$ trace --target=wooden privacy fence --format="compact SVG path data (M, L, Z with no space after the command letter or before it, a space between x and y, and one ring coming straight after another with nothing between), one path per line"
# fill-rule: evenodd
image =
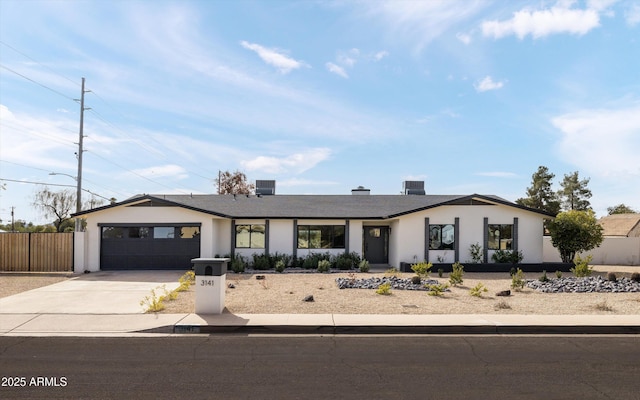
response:
M0 233L0 271L33 272L73 272L74 232L67 233Z

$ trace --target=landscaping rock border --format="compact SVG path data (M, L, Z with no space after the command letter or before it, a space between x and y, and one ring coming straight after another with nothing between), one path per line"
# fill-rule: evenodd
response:
M339 289L377 289L381 285L387 283L391 285L391 289L402 290L406 290L429 291L429 288L424 285L436 285L440 283L436 280L430 279L422 279L420 284L414 284L410 278L386 277L379 278L373 277L374 278L361 279L341 278L337 278L336 281Z
M546 283L539 280L526 280L526 286L543 293L619 293L640 292L640 282L635 282L625 277L620 278L616 281L610 281L605 279L601 276L593 276L589 277L580 277L582 278L571 277L555 279L550 279Z

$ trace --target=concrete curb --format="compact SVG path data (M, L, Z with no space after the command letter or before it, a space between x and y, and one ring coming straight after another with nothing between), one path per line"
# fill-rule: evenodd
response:
M350 334L534 334L640 334L640 315L589 315L585 316L567 315L549 315L545 316L533 315L361 315L327 314L308 315L304 314L274 314L260 315L238 314L206 315L190 314L173 326L173 332L177 334L202 333L277 334L325 334L329 335Z
M223 326L175 325L172 333L179 334L302 334L333 335L373 334L377 335L384 334L409 335L413 334L426 335L430 334L437 335L449 334L468 335L514 334L527 335L556 334L560 335L573 334L640 334L640 326L490 326L463 326L459 325L441 326L301 326L281 325L259 326L255 325L249 326Z

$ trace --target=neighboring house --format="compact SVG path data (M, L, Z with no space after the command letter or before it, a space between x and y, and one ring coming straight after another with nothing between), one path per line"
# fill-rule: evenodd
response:
M221 256L233 254L287 254L300 257L316 252L329 252L333 254L355 252L373 264L398 266L403 262L413 263L419 261L466 262L470 260L469 246L477 243L482 246L484 262L491 262L491 256L496 249L522 251L525 263L541 263L543 259L543 221L554 216L544 212L521 206L496 196L484 195L425 195L423 181L407 181L403 195L370 195L370 191L361 187L353 190L351 195L275 195L275 181L257 181L256 195L140 195L121 202L74 214L87 220L86 232L78 237L76 245L76 270L151 269L187 269L192 258Z
M607 216L599 219L597 223L603 227L603 236L608 237L608 236L627 237L640 237L640 214L636 213L631 213L627 214L616 214Z

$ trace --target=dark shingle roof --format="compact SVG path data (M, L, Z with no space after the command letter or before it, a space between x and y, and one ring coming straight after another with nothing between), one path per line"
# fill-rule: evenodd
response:
M82 212L74 215L82 215L120 205L134 204L147 199L157 205L173 205L228 218L271 218L344 219L382 219L391 218L443 205L468 204L501 204L551 216L543 212L514 204L497 196L475 195L275 195L271 196L221 195L144 195L135 197L116 204Z

